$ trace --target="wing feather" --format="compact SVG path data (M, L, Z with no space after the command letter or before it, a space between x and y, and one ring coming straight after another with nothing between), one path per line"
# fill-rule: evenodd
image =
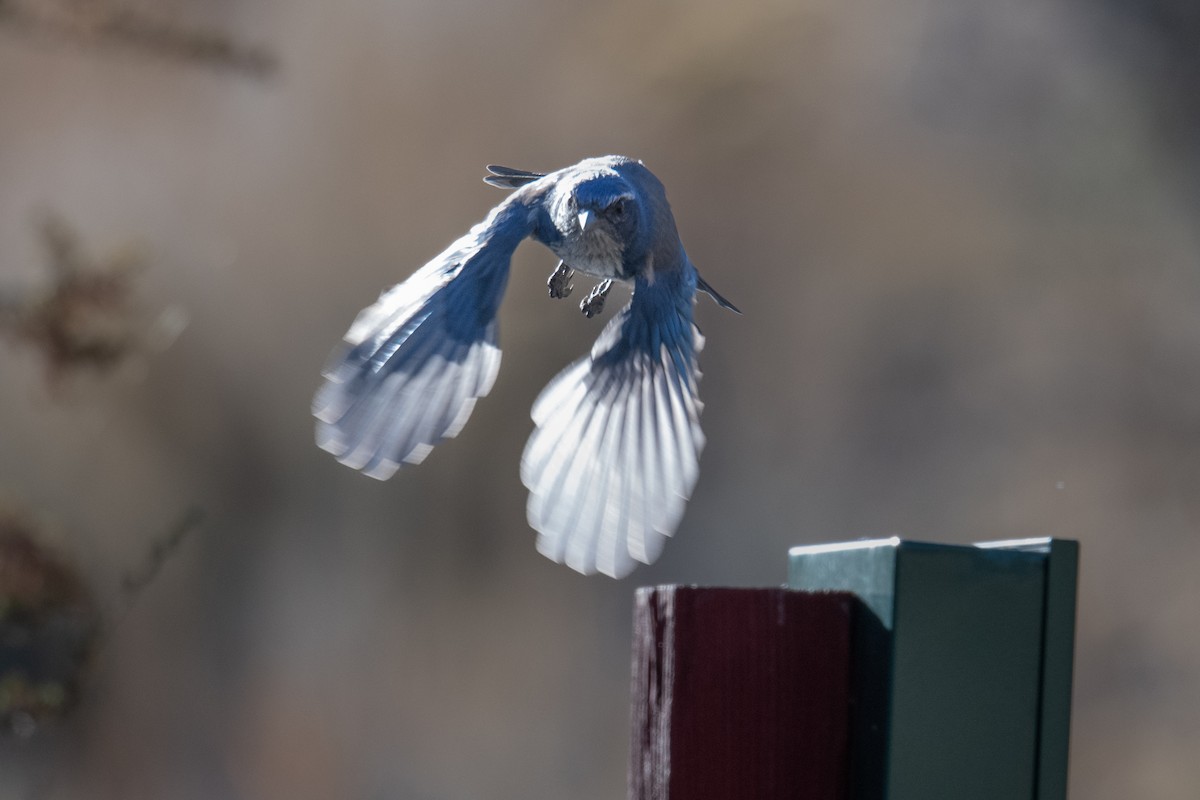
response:
M317 420L316 442L340 461L374 478L387 479L403 464L419 464L439 442L456 435L468 419L478 398L485 396L494 383L501 362L495 317L507 280L512 253L532 229L532 217L516 196L493 210L489 217L402 283L383 293L377 302L360 313L344 337L344 345L324 371L325 382L314 397L312 410Z
M540 394L531 411L535 426L522 459L521 477L530 492L527 508L529 523L539 532L538 549L547 556L584 573L601 572L617 578L626 575L639 563L651 563L660 553L665 539L675 532L698 476L698 457L705 441L698 422L702 408L697 392L700 375L696 357L702 343L691 321L691 296L663 285L638 282L632 302L609 323L590 355L563 370Z

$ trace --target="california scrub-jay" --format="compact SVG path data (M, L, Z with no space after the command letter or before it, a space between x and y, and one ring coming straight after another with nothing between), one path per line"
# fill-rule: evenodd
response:
M562 259L548 283L552 297L566 297L574 270L602 279L580 306L588 317L598 312L613 279L634 283L631 301L607 325L590 352L551 380L531 409L535 427L522 456L521 479L530 492L527 514L542 553L581 572L623 577L639 563L652 563L678 524L698 476L698 459L705 440L700 426L697 355L704 341L692 318L696 289L704 290L721 306L737 311L700 277L683 249L662 183L639 161L607 155L547 174L490 166L486 183L515 191L463 237L359 314L324 374L326 381L313 400L317 444L347 465L383 480L404 464L419 464L437 443L459 433L477 401L491 390L500 362L496 317L516 246L530 235Z

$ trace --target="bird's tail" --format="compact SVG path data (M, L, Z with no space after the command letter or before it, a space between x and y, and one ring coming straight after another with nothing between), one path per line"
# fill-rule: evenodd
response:
M522 457L521 478L530 491L527 509L530 525L539 532L538 549L550 558L585 573L599 572L621 578L639 563L652 563L678 524L698 476L698 459L705 440L699 424L702 404L698 396L699 371L696 359L704 340L692 322L692 298L661 278L652 285L639 280L631 303L608 324L589 355L562 371L542 392L531 411L536 427Z
M697 288L706 293L721 307L739 314L743 313L733 304L725 298L714 289L701 277L697 273Z
M546 174L496 165L489 165L485 168L490 174L483 179L485 183L499 188L516 189L533 182Z
M531 228L525 208L508 202L404 282L392 288L358 315L324 372L325 382L314 397L312 409L317 419L316 443L347 465L379 479L390 477L403 463L420 463L438 442L456 435L468 418L477 399L489 393L501 361L495 316L507 282L512 253Z

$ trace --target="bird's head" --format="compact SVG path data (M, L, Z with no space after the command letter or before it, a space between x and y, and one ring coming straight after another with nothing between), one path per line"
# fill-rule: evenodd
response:
M587 235L594 231L605 231L619 241L628 241L636 228L639 214L638 203L632 187L620 177L614 175L598 177L581 182L574 187L571 197L576 228L580 234Z
M596 249L623 251L628 244L636 239L639 228L643 223L639 199L634 187L622 176L609 167L582 172L561 183L553 204L553 215L556 227L565 238L578 240L590 250Z

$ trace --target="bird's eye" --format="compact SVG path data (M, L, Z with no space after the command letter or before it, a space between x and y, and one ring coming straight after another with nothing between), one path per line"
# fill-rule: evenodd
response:
M619 219L625 214L626 208L626 202L624 198L618 198L609 206L609 212L612 217Z

